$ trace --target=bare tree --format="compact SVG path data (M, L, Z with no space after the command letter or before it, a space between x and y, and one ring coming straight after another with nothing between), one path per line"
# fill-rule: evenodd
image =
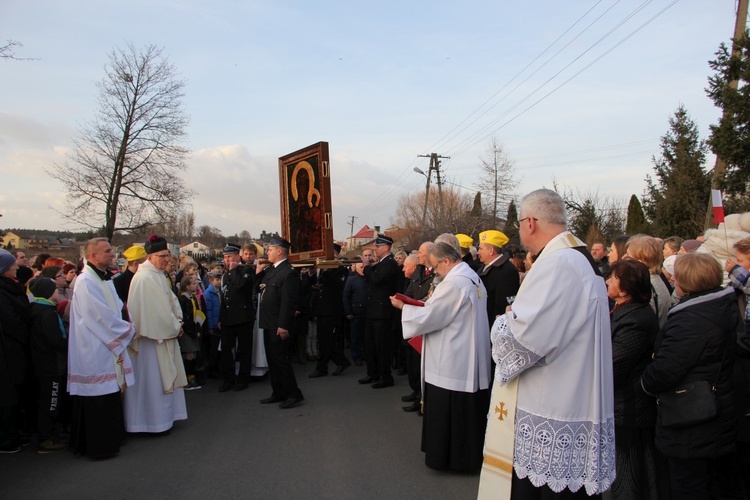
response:
M140 50L129 43L125 49L115 49L110 55L104 78L99 82L98 111L93 121L80 128L80 137L74 141L74 150L69 156L70 163L55 164L48 174L62 182L67 190L66 211L61 214L73 222L104 231L103 235L110 239L116 230L133 230L146 227L180 214L193 193L184 186L181 173L187 170L186 159L189 151L181 146L189 119L182 109L184 81L177 79L176 68L168 62L161 49L151 45Z
M23 47L23 44L15 40L8 39L4 42L0 42L0 59L6 59L11 60L24 61L33 60L33 58L17 57L15 53L16 48Z
M440 202L432 192L428 198L427 215L424 227L422 221L425 198L425 193L421 192L405 195L399 200L394 220L394 224L405 231L409 238L405 243L410 248L415 248L424 241L433 239L438 235L444 232L472 234L479 219L472 216L473 198L470 194L462 193L459 188L449 185L442 190L444 210L443 217L440 216Z
M197 238L203 243L207 245L212 248L223 246L224 238L222 234L220 229L206 225L198 226L197 233Z
M515 172L513 163L506 153L502 144L493 137L487 146L485 156L480 158L481 166L481 174L475 186L483 195L487 208L487 212L491 215L493 223L497 222L498 214L506 214L509 201L513 198L512 192L519 183L514 177Z

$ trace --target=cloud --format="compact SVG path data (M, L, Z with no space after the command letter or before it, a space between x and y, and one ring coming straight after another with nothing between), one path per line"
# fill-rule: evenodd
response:
M206 224L220 229L226 237L246 229L256 238L263 230L271 232L281 230L280 195L278 172L278 158L252 154L248 148L242 145L233 144L204 148L194 152L189 160L190 170L185 180L188 187L198 192L192 201L197 226ZM352 157L351 153L344 151L331 156L331 190L335 239L342 239L350 234L350 216L358 216L355 231L362 225L375 223L385 226L391 222L384 217L370 220L362 212L362 207L375 203L386 192L400 192L400 187L395 184L394 176L368 161Z

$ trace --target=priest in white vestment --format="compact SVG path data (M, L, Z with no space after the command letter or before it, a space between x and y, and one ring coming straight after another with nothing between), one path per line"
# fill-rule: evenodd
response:
M585 244L568 232L564 202L556 192L542 189L531 193L521 201L518 224L521 241L529 252L538 256L507 313L497 318L491 330L493 358L497 364L485 445L485 457L478 498L590 498L609 489L615 477L615 452L612 361L607 292L603 278L596 273L594 261L585 249Z
M424 414L422 437L422 449L425 453L425 462L428 467L440 470L447 469L466 472L477 472L482 464L482 448L489 402L490 364L489 326L486 311L487 292L480 278L462 259L458 250L448 243L429 244L427 257L436 275L442 279L423 307L408 305L392 296L391 303L402 311L403 337L407 339L422 336L422 373Z
M68 391L73 397L73 411L71 429L71 444L74 452L87 455L94 458L103 458L116 454L125 436L121 391L134 385L133 367L126 348L134 336L134 327L123 314L123 304L115 290L108 267L114 264L116 255L106 238L95 238L85 243L84 252L87 261L82 273L78 278L71 306L68 352Z
M165 272L170 256L165 238L152 235L146 243L147 261L140 265L132 281L128 298L128 306L136 331L136 337L129 347L137 384L125 392L125 425L128 432L161 433L172 428L174 421L188 419L183 388L188 384L178 340L182 327L182 314L178 299L172 291Z

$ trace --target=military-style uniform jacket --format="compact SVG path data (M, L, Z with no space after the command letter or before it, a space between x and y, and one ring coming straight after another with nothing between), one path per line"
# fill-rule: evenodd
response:
M261 278L260 291L261 295L260 306L259 328L267 330L275 330L280 327L289 330L294 327L294 312L299 309L297 304L299 293L300 279L298 273L286 259L276 267L270 266L257 276Z
M368 286L367 319L387 319L393 316L393 308L390 301L390 297L396 293L399 276L399 268L398 264L394 258L393 254L389 254L379 263L364 267L364 276L367 282Z
M221 286L221 300L219 318L220 323L223 325L231 326L254 322L255 316L255 311L253 305L253 297L255 286L255 271L253 266L245 265L241 265L223 275Z

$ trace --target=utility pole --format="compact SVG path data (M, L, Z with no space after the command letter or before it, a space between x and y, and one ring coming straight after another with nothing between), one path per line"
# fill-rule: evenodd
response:
M418 155L418 157L430 157L430 164L427 176L427 180L425 201L422 222L423 230L425 226L430 184L432 171L436 171L436 179L438 187L440 212L439 215L441 222L444 217L444 205L442 193L442 180L440 172L440 163L439 159L450 159L450 157L438 155L436 152L429 155Z
M351 218L351 222L349 224L351 228L350 235L350 237L353 237L353 233L354 223L357 218L356 216L348 216Z
M737 15L735 25L732 52L733 56L737 57L741 57L741 53L736 41L744 36L748 14L748 0L738 0ZM717 154L712 183L712 189L720 189L726 170L726 162ZM713 210L710 194L708 204L704 227L707 229L713 226ZM733 80L728 83L728 87L736 90L738 87L738 80ZM723 120L728 118L728 112L725 108L723 112Z

